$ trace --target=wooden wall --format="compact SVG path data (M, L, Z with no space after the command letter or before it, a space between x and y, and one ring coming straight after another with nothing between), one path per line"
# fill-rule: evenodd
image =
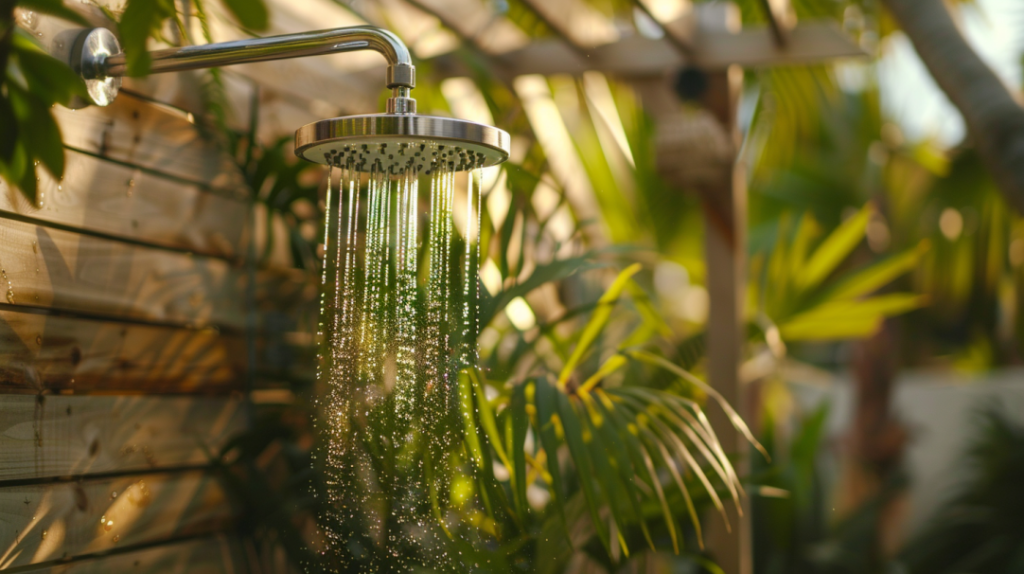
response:
M294 270L281 256L258 269L249 256L265 234L254 228L251 195L238 168L182 111L123 93L110 108L55 109L67 148L67 170L63 181L41 178L42 204L30 205L17 190L0 185L0 570L40 573L161 572L248 572L245 545L235 533L240 510L211 466L221 448L250 425L252 393L311 371L295 341L309 345L316 286L308 274Z

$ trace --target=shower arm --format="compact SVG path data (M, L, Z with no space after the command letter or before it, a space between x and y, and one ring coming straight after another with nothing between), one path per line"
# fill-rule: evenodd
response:
M151 60L150 73L173 72L240 64L364 50L373 50L384 56L388 63L385 86L393 91L387 102L387 114L416 114L416 103L410 92L415 86L415 70L409 50L393 32L371 26L353 26L333 29L159 50L149 53ZM95 104L108 105L116 95L122 77L127 75L127 60L113 34L105 28L93 28L80 34L71 53L71 64L86 81Z

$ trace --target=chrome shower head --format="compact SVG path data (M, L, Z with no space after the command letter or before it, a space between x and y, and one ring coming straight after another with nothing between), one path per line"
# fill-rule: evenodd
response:
M302 126L295 134L295 154L311 162L350 168L360 172L381 171L388 173L430 173L439 167L446 166L449 170L460 171L497 165L509 157L510 138L507 132L491 126L459 119L411 114L374 114L326 119Z
M392 90L392 97L387 100L387 113L326 119L303 126L295 134L296 155L304 159L321 164L345 166L361 172L429 174L438 167L459 171L496 165L509 157L510 137L504 130L478 123L450 118L416 115L416 103L410 93L416 82L415 67L408 49L397 36L386 30L369 26L350 27L202 45L179 47L150 53L150 73L159 73L362 50L377 50L388 62L385 86ZM116 98L122 76L127 73L127 60L113 34L102 27L78 33L68 60L87 83L93 104L108 105Z

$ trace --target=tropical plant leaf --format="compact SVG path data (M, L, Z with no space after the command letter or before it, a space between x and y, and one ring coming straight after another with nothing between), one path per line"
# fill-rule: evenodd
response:
M224 0L225 5L231 12L243 27L255 31L261 31L266 30L269 24L269 16L267 7L264 0Z
M126 58L128 76L144 76L148 74L151 66L151 58L147 49L147 41L152 34L160 29L164 20L175 15L176 11L173 0L129 0L118 24L119 35Z
M48 14L85 26L90 26L90 24L83 16L64 5L63 0L18 0L17 4L23 8L42 13Z
M624 531L630 523L642 521L642 517L634 503L634 497L630 495L629 487L623 483L620 473L615 468L618 461L614 461L614 455L610 453L604 439L597 434L601 429L593 426L592 413L578 397L569 396L570 404L577 412L582 432L584 446L589 452L591 466L594 472L592 479L599 501L611 512L611 531L616 537L624 555L628 557L630 553L630 548L624 535Z
M661 442L670 446L675 452L677 457L685 463L703 485L716 509L725 517L724 506L717 491L700 464L692 454L683 440L669 429L654 413L650 413L647 405L639 397L633 396L625 399L627 403L632 403L635 410L634 416L639 421L643 421L638 427L638 431L648 442ZM721 476L724 482L729 479L723 472Z
M860 301L830 301L795 316L779 326L781 337L787 341L806 340L836 340L868 337L876 332L884 318L903 313L924 306L928 297L914 294L899 293L875 297Z
M474 416L476 409L476 404L473 398L472 370L464 369L459 374L458 380L459 386L460 412L464 429L464 438L467 449L473 461L478 468L482 468L484 461L483 450Z
M640 263L635 263L622 271L599 300L598 305L582 333L572 354L563 367L557 382L559 388L563 388L590 346L602 332L610 317L614 303L618 300L630 280L641 268Z
M525 443L529 422L526 410L525 384L520 384L513 389L510 403L507 409L506 424L506 449L510 456L512 463L510 470L510 478L513 495L513 501L520 515L526 515L529 509L526 498L526 476Z
M641 494L635 484L635 479L643 468L642 463L638 464L639 453L628 449L599 403L591 393L579 393L578 397L583 409L587 413L589 425L594 433L591 445L595 453L595 460L610 468L611 473L603 476L604 491L621 491L629 503L632 521L638 524L650 548L654 551L655 547L641 509ZM628 523L620 522L620 529Z
M493 297L482 296L480 304L480 323L482 327L488 325L498 311L502 310L511 301L517 297L524 296L533 290L548 282L560 280L584 270L604 266L593 262L593 253L582 256L559 260L543 265L538 266L527 279L499 293Z
M0 93L0 125L3 125L5 130L4 137L0 137L0 166L12 163L19 140L19 132L18 119L14 112L9 99L5 94ZM9 172L4 175L15 180L20 179L20 172L16 171ZM11 169L14 166L8 166L6 171Z
M688 515L695 531L699 548L703 550L704 544L701 525L697 511L687 487L684 482L680 471L677 466L668 449L662 441L651 441L656 446L655 455L662 467L668 470L674 483L681 493L684 498ZM674 519L672 522L672 528L674 533Z
M833 300L859 297L873 292L901 275L914 269L922 257L930 249L930 242L926 239L920 242L917 247L900 254L891 256L851 275L839 281L828 289L822 297L823 300Z
M558 412L558 390L542 378L534 379L534 403L537 413L536 427L539 438L546 453L546 465L552 482L551 487L553 497L563 528L567 541L572 544L566 517L566 507L565 488L558 457L559 445L564 434Z
M576 467L580 484L583 491L595 530L606 551L610 553L610 547L609 528L601 518L600 511L602 501L594 482L596 478L595 469L592 463L584 437L582 425L568 396L556 389L554 395L557 399L557 410L564 434L565 440Z
M673 545L674 553L679 554L679 538L674 520L660 481L652 462L645 449L636 436L629 431L629 424L624 420L623 413L618 412L613 402L607 394L599 389L593 396L597 397L596 406L608 422L608 426L612 427L611 434L614 441L621 444L618 449L627 455L633 466L633 475L642 477L645 483L654 489ZM652 549L655 547L644 524L644 532ZM641 513L640 519L644 520Z
M67 106L74 95L88 99L88 94L84 80L66 64L44 52L30 40L19 34L15 34L12 39L12 51L18 60L19 68L27 81L28 89L38 102L51 102Z
M477 415L481 426L484 430L486 434L490 444L495 451L502 463L507 467L513 466L502 445L501 437L498 431L493 409L486 396L481 379L476 370L469 370L468 373L473 385L473 391L475 395L477 408Z
M863 239L868 222L875 209L872 203L868 203L856 214L845 221L829 235L811 256L802 272L797 278L798 287L805 292L818 286L849 254Z
M698 417L690 413L687 409L691 408L703 419L703 413L696 404L680 405L676 408L671 408L672 402L680 402L671 394L640 388L623 389L624 393L644 401L643 411L653 417L652 423L658 430L675 436L686 451L690 450L682 439L686 438L700 453L712 468L729 491L734 500L738 500L742 486L727 456L709 425L705 426Z
M733 425L766 459L770 458L766 450L757 440L739 415L717 390L688 372L661 357L645 351L638 350L629 352L630 356L647 363L664 368L697 387L716 401L726 414Z
M64 150L59 129L47 105L13 83L8 83L7 88L11 103L20 128L21 142L30 156L38 159L55 178L63 177L64 167Z

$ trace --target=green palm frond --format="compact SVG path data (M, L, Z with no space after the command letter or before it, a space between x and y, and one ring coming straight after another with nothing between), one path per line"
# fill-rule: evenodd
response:
M780 226L775 247L765 267L761 299L764 312L777 327L783 340L829 340L864 337L876 332L884 318L904 313L925 305L928 299L922 295L911 293L893 293L874 295L876 291L917 267L931 244L924 240L912 249L877 260L863 267L843 274L839 273L857 247L863 242L868 224L876 208L869 203L821 240L812 251L812 246L820 233L820 226L809 213L805 213L790 239L787 219Z

